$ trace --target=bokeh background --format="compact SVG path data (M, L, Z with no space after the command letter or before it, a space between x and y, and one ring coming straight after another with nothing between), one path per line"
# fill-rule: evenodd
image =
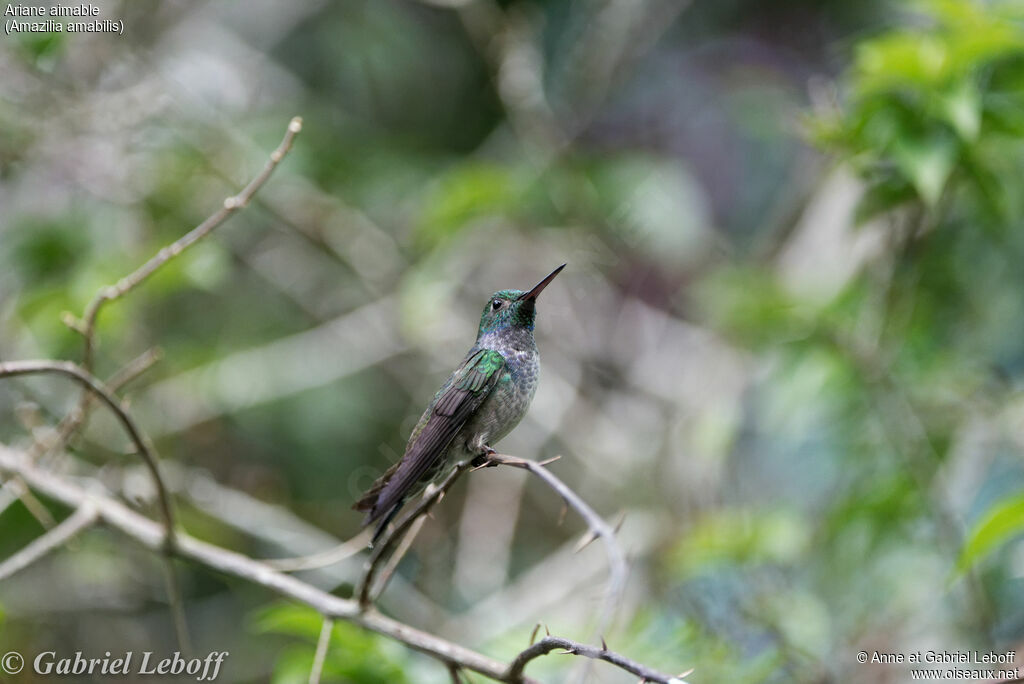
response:
M81 313L90 298L210 214L260 168L294 114L306 121L295 148L251 206L100 317L96 369L105 377L155 346L164 358L126 389L136 415L161 452L185 530L262 559L326 550L357 533L360 516L348 508L360 490L397 458L420 411L472 342L480 309L495 289L528 287L563 261L569 265L542 298L537 332L544 369L534 407L501 451L529 458L563 457L551 467L610 520L619 521L632 577L608 645L665 671L695 670L689 682L903 682L905 667L856 664L856 651L1016 650L1024 633L1024 229L1024 10L1020 3L971 1L811 0L375 1L99 2L101 17L124 20L125 35L21 34L0 37L0 359L81 358L81 338L62 323L62 312ZM503 659L523 648L536 621L563 635L589 641L607 575L600 543L573 554L583 527L548 488L502 467L462 479L429 520L380 603L393 616ZM159 561L113 533L97 530L0 586L0 651L175 651ZM306 682L320 620L250 586L180 564L196 648L232 652L222 682ZM446 682L444 668L397 645L339 623L324 680L350 682ZM100 412L53 466L94 479L148 511L153 495L116 425ZM74 405L78 392L60 379L24 379L0 385L0 442L28 449ZM40 523L9 486L0 493L0 553L8 556L41 532ZM362 566L359 558L299 576L346 595ZM543 681L568 681L571 660L552 656L529 667ZM635 678L597 664L588 682L633 682Z

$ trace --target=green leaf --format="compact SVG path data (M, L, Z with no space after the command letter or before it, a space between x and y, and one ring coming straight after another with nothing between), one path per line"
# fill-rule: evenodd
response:
M292 636L317 638L320 632L323 619L317 612L311 609L291 604L273 604L257 612L252 620L252 627L255 632L264 634L268 633L283 634Z
M895 179L888 179L873 184L866 190L859 201L855 210L855 224L860 226L882 214L902 204L911 200L915 197L914 189L904 181Z
M981 98L977 89L971 81L965 80L943 98L943 108L947 118L961 139L971 143L978 138L981 122Z
M897 142L894 151L894 158L897 164L914 186L923 201L929 206L934 206L938 200L953 169L956 159L956 147L945 140L930 139L922 142L906 140Z
M961 574L976 563L983 557L1018 534L1024 532L1024 491L1004 499L992 506L968 536L957 564L957 574Z

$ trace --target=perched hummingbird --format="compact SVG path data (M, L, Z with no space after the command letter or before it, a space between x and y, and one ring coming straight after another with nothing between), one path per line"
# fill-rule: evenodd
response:
M484 457L494 452L492 445L509 433L525 415L536 391L539 372L539 354L534 337L537 298L563 268L563 263L529 291L503 290L495 293L484 307L475 343L459 368L454 371L434 396L412 432L402 458L384 473L354 505L353 509L367 512L363 525L381 520L373 538L374 543L408 498L442 475L450 464L468 457Z

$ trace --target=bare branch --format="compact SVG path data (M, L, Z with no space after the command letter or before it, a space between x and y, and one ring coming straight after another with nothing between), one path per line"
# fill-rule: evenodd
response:
M168 596L179 644L183 652L190 652L190 645L185 621L183 599L169 554L176 543L174 513L168 493L159 470L156 452L132 417L125 409L114 393L95 376L73 363L65 361L44 361L24 361L0 362L0 378L36 374L57 374L72 378L85 388L84 401L79 405L86 406L90 392L99 397L115 415L126 431L149 471L155 487L164 528L162 546L165 557L165 568Z
M176 257L225 222L232 214L248 205L254 195L264 185L280 162L291 149L295 137L301 130L303 120L299 117L294 117L289 124L284 137L279 145L271 154L263 169L238 194L225 199L220 209L178 240L164 247L140 267L114 284L101 289L87 307L82 320L76 326L84 337L83 367L91 369L95 340L95 325L100 311L105 303L120 298L142 283L162 266Z
M225 199L220 209L178 240L164 247L141 266L115 284L102 288L88 305L80 322L70 315L64 317L64 322L83 336L84 344L81 367L65 362L36 363L34 368L29 361L0 365L0 376L50 372L60 373L77 379L85 388L75 407L59 422L56 439L42 451L57 450L66 444L88 417L92 392L104 400L124 426L150 471L156 486L161 512L165 525L164 545L167 552L173 547L175 531L173 510L158 468L154 450L109 388L92 375L94 355L96 321L104 304L124 296L142 283L160 268L210 233L237 211L245 207L260 188L264 185L280 162L289 151L302 126L302 118L294 117L290 122L283 139L262 169L239 193ZM167 559L165 566L168 593L180 647L186 652L190 650L180 589L171 561ZM115 387L122 386L144 371L159 359L159 352L148 352L124 368L110 383Z
M610 663L653 684L685 684L681 678L660 672L607 649L602 642L602 648L590 646L560 637L548 636L523 650L512 662L501 680L513 684L525 681L523 675L524 668L530 661L558 649L562 649L565 653L603 661Z
M321 630L308 682L311 684L319 684L330 643L330 639L334 624L334 620L330 618L325 617L323 621Z
M79 399L78 403L58 424L52 435L34 442L32 454L34 459L53 453L67 444L73 433L84 421L91 409L93 394L86 389ZM161 359L163 354L161 348L153 347L134 359L109 378L107 385L112 392L116 392L140 376Z
M17 553L0 563L0 582L25 568L62 545L85 529L93 525L97 521L98 515L94 507L86 503L81 506L70 516L55 527L33 541Z
M609 583L603 609L598 622L598 633L605 631L612 619L625 589L628 572L625 556L617 542L614 529L610 526L577 494L544 466L553 461L537 462L495 453L489 456L487 461L474 469L500 464L525 469L537 476L557 492L566 504L578 512L588 525L588 533L584 540L599 538L603 539L609 564ZM378 544L367 563L365 575L357 593L361 607L369 606L382 591L397 563L389 564L386 576L376 592L372 590L373 580L378 567L396 541L404 535L411 526L439 501L463 471L472 467L471 462L459 462L435 491L427 493L413 510L406 514L387 536Z
M238 194L225 199L220 209L175 242L166 246L137 269L114 284L101 289L87 306L81 320L66 312L63 319L65 324L82 335L84 342L81 367L92 373L96 340L95 328L99 313L105 303L120 298L142 283L157 270L213 231L227 220L232 214L246 206L269 178L279 163L290 150L296 135L301 131L302 121L301 117L294 117L289 124L284 137L279 145L271 154L262 171L245 186ZM49 449L59 449L66 444L88 417L90 395L84 391L77 404L58 424L56 438ZM111 385L121 384L112 380Z

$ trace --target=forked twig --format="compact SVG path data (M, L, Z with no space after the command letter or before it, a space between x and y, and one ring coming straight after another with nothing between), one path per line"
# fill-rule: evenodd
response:
M100 311L106 303L122 297L141 284L160 268L212 232L236 212L246 206L270 177L277 166L290 150L295 138L302 128L302 117L293 117L281 142L271 154L263 169L237 194L226 198L219 209L197 226L176 241L163 247L152 257L134 271L113 284L100 289L87 306L80 320L69 313L64 314L64 323L83 336L83 351L81 367L92 373L96 343L96 324ZM51 449L60 449L67 443L87 418L89 410L90 394L83 392L76 406L58 424L57 437Z
M427 515L423 514L414 520L407 533L403 535L397 549L389 557L381 572L376 593L370 597L371 601L375 600L376 596L383 592L391 578L418 535L427 519Z
M441 500L450 487L454 484L458 477L470 467L470 461L460 461L452 470L441 483L431 491L426 492L414 508L404 515L384 537L375 546L367 562L365 571L357 594L360 605L366 608L372 604L371 590L378 567L393 545L403 537L417 519L424 515L437 503Z
M566 505L577 511L587 524L588 532L580 548L593 539L601 538L604 543L609 564L609 584L597 632L603 632L610 622L624 590L628 572L625 556L616 539L615 530L569 487L545 467L557 458L539 462L492 452L481 465L473 466L472 462L460 462L437 488L423 497L415 508L406 514L376 547L367 562L366 570L358 592L360 605L367 607L372 604L374 597L372 587L377 568L396 541L404 536L411 526L435 505L461 474L471 467L475 470L492 465L505 465L527 470L541 479L559 494ZM388 578L394 569L396 562L389 565Z
M83 367L90 368L93 360L96 322L100 311L105 303L120 298L139 285L165 264L213 231L237 211L247 206L257 191L264 185L280 162L290 150L297 134L302 130L302 117L294 117L289 123L284 137L279 145L271 154L263 169L237 194L226 198L218 210L178 240L162 248L140 267L114 284L101 289L87 307L81 321L75 321L73 327L81 332L84 339Z

